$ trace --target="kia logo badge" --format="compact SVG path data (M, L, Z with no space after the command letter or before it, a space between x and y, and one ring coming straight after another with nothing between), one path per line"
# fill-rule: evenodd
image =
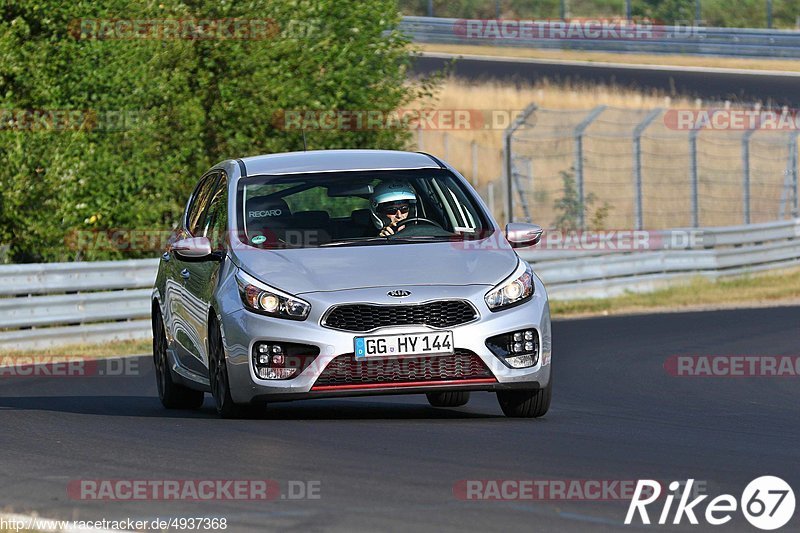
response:
M402 298L409 296L412 292L405 290L392 290L387 293L387 295L391 297Z

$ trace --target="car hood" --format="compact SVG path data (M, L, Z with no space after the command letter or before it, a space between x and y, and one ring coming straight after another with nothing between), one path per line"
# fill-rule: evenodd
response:
M402 244L273 250L251 249L237 251L239 266L248 273L265 283L293 294L351 289L369 287L424 285L495 285L513 272L518 260L514 251L509 248L481 249L467 248L460 243L436 243Z

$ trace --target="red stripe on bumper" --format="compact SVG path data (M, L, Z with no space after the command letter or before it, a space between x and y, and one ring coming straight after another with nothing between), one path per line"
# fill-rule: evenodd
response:
M383 383L359 384L314 386L311 391L349 390L384 388L390 389L393 388L418 387L432 386L451 385L486 384L496 383L496 380L492 378L475 379L440 381L419 381L415 382Z

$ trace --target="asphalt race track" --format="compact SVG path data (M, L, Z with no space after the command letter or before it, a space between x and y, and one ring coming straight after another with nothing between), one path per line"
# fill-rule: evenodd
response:
M673 95L682 95L714 101L726 100L763 103L778 106L800 107L800 74L755 74L737 71L727 72L708 72L701 69L661 70L645 68L580 64L561 64L554 62L532 60L506 59L488 60L464 57L457 60L453 70L455 76L475 81L493 79L532 83L545 78L559 82L617 85L637 90L657 90ZM430 55L416 58L413 72L423 75L442 70L452 59Z
M421 396L311 401L271 405L262 420L220 421L212 411L210 397L200 412L164 411L158 402L150 359L139 358L139 376L63 378L3 378L0 396L2 476L0 500L15 512L33 512L68 519L155 518L201 516L228 518L229 530L436 531L582 531L643 530L643 525L622 526L628 504L624 501L464 501L453 496L458 480L638 480L702 480L711 497L728 492L738 499L749 480L768 474L780 476L797 490L800 485L800 453L799 378L690 378L669 376L663 367L667 357L676 354L796 355L800 346L799 307L614 317L556 322L554 328L555 395L550 413L542 420L504 419L493 394L474 394L469 405L456 409L432 409ZM284 495L289 481L319 481L320 498L294 501L83 501L67 497L68 482L80 479L273 479L279 482ZM738 511L719 531L755 531ZM685 518L682 526L650 526L649 531L708 531L710 525L687 526ZM786 529L798 528L798 513ZM650 513L654 521L660 513L660 505Z

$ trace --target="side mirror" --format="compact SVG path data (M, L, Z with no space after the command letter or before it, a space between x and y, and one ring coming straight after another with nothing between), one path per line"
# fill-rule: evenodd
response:
M532 224L522 223L508 223L505 230L506 237L513 248L533 246L540 242L543 230L540 226Z
M211 241L206 237L193 237L179 240L173 243L170 250L173 251L180 257L191 259L205 259L212 255Z

